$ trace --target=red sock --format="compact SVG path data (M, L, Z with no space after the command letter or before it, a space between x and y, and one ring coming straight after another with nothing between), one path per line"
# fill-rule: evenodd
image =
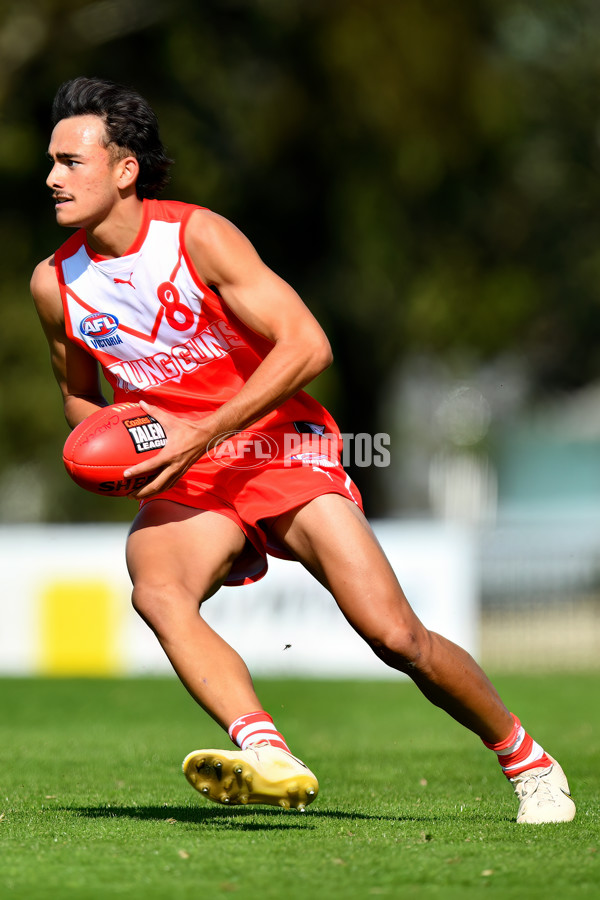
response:
M276 728L270 715L263 711L256 711L238 718L230 726L228 732L232 741L243 750L254 744L265 741L273 746L290 752L283 736Z
M513 729L506 739L495 744L483 741L484 745L496 753L503 771L507 778L511 778L529 769L536 767L547 767L552 765L552 761L547 755L541 746L535 742L525 730L516 716L511 713L513 720Z

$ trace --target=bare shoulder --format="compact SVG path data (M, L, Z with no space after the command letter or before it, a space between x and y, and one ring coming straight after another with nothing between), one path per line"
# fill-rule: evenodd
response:
M198 208L191 216L185 232L185 245L197 269L207 283L220 283L230 280L236 268L260 264L259 257L249 239L228 219L212 211Z
M210 246L211 244L233 240L247 241L242 232L227 218L211 210L199 208L191 214L186 232L186 238L199 246Z
M63 320L63 309L57 277L54 256L50 256L37 265L31 277L30 288L38 312L42 320L58 322Z

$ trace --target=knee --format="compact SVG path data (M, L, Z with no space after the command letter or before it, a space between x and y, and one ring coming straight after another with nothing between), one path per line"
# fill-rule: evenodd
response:
M170 621L181 616L187 610L193 608L193 600L183 589L172 583L141 582L135 583L132 594L132 606L140 616L155 632L160 633L166 630ZM199 600L195 600L195 613L198 614Z
M429 632L419 622L415 628L415 625L402 622L392 623L381 629L377 634L366 639L374 653L384 662L392 667L409 674L417 670L422 670L427 667L429 655L430 640Z

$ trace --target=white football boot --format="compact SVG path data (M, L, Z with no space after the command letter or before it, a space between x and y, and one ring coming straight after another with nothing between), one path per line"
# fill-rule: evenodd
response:
M544 768L539 767L530 769L510 779L520 803L517 816L517 824L542 824L572 821L575 816L576 808L571 796L567 779L560 765L551 757L552 762L551 766Z
M289 753L266 742L260 742L244 750L237 749L232 751L212 749L194 751L187 755L182 764L183 771L190 784L208 799L226 805L267 804L304 812L307 805L316 798L319 788L317 779L304 763Z

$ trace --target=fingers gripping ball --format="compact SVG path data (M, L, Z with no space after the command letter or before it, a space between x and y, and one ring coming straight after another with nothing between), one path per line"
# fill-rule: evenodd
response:
M124 478L123 473L126 469L157 454L166 443L166 436L161 424L135 403L112 404L99 410L82 421L71 433L64 444L63 461L68 473L77 484L89 491L106 496L125 496L142 487L156 476L154 472L131 478Z

